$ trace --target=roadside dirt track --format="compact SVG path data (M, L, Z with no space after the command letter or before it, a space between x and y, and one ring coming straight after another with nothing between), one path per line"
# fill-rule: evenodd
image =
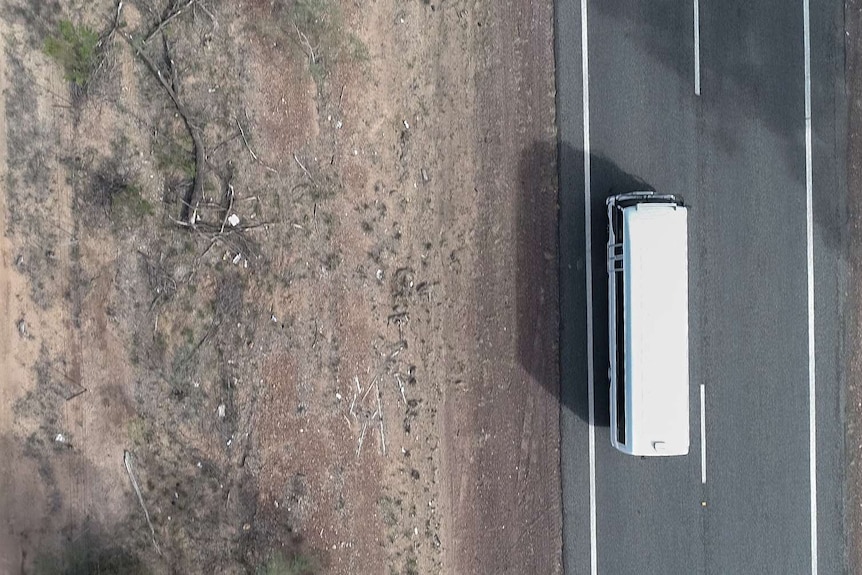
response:
M452 523L451 544L446 557L453 573L560 573L561 515L559 464L557 219L553 74L552 3L516 2L494 3L483 19L484 55L477 76L477 137L482 143L479 149L480 170L476 184L475 263L477 273L465 290L463 321L461 349L468 350L462 361L469 367L460 384L448 392L444 400L446 453ZM457 325L446 333L458 333Z

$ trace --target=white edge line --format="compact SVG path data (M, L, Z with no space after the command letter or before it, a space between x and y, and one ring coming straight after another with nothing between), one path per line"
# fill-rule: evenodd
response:
M807 286L808 340L809 426L809 454L811 553L811 574L818 575L817 511L816 466L816 389L815 380L816 372L815 353L814 308L815 296L814 292L813 217L812 130L810 21L809 0L803 0L804 55L805 95L806 207Z
M591 575L597 575L597 524L596 499L595 428L594 381L592 288L591 227L590 151L589 81L588 49L587 0L581 0L581 39L582 61L583 115L583 131L585 223L587 324L587 362L589 426L588 432L589 444L589 489L590 511L590 563Z
M699 0L694 0L693 13L694 43L694 85L695 95L700 96L700 33Z
M701 452L701 478L702 484L706 484L707 479L706 470L706 436L705 413L705 389L704 384L700 384L700 430Z

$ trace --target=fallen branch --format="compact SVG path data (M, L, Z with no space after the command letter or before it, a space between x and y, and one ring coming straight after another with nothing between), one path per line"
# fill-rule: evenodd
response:
M298 158L296 153L293 153L293 158L309 179L312 182L314 182L314 179L306 168Z
M124 462L127 472L144 513L148 525L151 532L152 541L157 552L161 556L161 551L156 541L154 528L144 502L141 491L132 469L131 462L132 455L128 450L124 450Z
M98 60L92 71L91 78L101 72L107 61L107 47L113 40L114 36L120 25L121 11L123 7L123 0L118 0L116 6L115 14L111 23L111 28L103 35L99 39L97 45L98 49L97 58ZM86 88L89 90L89 86Z
M309 59L312 64L316 63L317 57L315 53L315 49L312 48L307 36L299 30L298 26L294 22L294 27L300 40L301 45L307 50Z
M114 35L116 31L120 26L120 22L121 12L123 5L123 0L118 0L115 15L112 23L112 27L104 38L104 39L99 41L99 45L104 45L108 43L112 40Z
M363 402L370 390L377 382L380 377L394 359L399 355L402 350L406 348L406 342L402 340L396 344L396 349L386 356L382 364L373 378L368 388L362 396Z
M82 389L75 392L65 398L65 401L69 401L87 392L89 390L86 388L82 388Z
M381 445L382 455L386 456L386 446L384 430L384 425L382 407L380 390L379 389L379 382L376 383L377 407L377 412L379 420L380 429Z
M219 234L223 234L231 211L233 206L234 198L234 190L232 184L228 183L227 187L227 191L229 202L224 214L224 216Z
M406 406L407 402L404 389L404 384L400 377L399 373L395 373L395 378L399 388L402 399Z
M367 428L367 422L365 422L362 429L358 442L357 453L357 457L359 457L361 452L362 445L364 440L365 433Z
M251 148L241 124L237 118L236 123L243 141L246 147L253 159L267 170L273 173L277 174L278 172L264 163ZM246 112L246 117L248 120L248 115Z
M199 8L210 18L213 23L213 29L217 29L219 26L218 22L215 17L206 7L202 2L198 1L195 6Z
M185 5L178 7L173 10L157 24L155 28L145 37L144 44L148 43L155 35L162 31L167 24L178 16L185 10L192 6L198 0L189 0Z
M166 91L173 102L188 132L192 138L195 158L195 172L193 178L193 184L183 201L180 220L186 223L185 227L194 227L194 221L190 219L190 207L194 198L202 196L203 182L203 169L206 157L203 144L198 130L191 122L184 106L174 88L163 75L160 69L145 53L142 46L135 42L134 38L127 33L121 32L122 36L133 49L136 55L140 58ZM165 42L166 58L168 62L172 62L167 44ZM174 82L176 82L176 73L174 69L173 76Z

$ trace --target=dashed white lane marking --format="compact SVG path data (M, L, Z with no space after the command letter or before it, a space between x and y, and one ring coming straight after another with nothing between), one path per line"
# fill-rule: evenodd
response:
M694 44L694 85L695 95L700 96L700 45L699 0L694 0L693 11Z
M700 430L701 452L701 478L702 484L706 484L707 477L706 470L706 436L705 413L705 389L704 384L700 384Z

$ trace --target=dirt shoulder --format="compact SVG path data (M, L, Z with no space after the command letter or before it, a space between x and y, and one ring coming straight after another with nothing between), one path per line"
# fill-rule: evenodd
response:
M559 449L556 184L551 3L381 0L365 5L327 0L208 2L131 1L58 2L49 6L12 0L0 8L4 49L5 138L0 148L5 190L0 207L6 230L0 244L0 365L0 458L17 463L0 469L0 571L12 573L52 573L72 569L124 573L560 573ZM74 59L93 52L83 69Z
M463 312L454 314L463 323L445 331L459 334L458 345L465 368L445 399L446 437L456 448L446 449L453 531L447 556L455 573L560 573L561 519L559 488L558 317L556 153L553 125L554 97L553 70L552 3L495 3L478 18L486 48L478 64L477 127L482 143L478 156L481 167L476 184L472 244L476 247L469 265L475 274L464 291Z

